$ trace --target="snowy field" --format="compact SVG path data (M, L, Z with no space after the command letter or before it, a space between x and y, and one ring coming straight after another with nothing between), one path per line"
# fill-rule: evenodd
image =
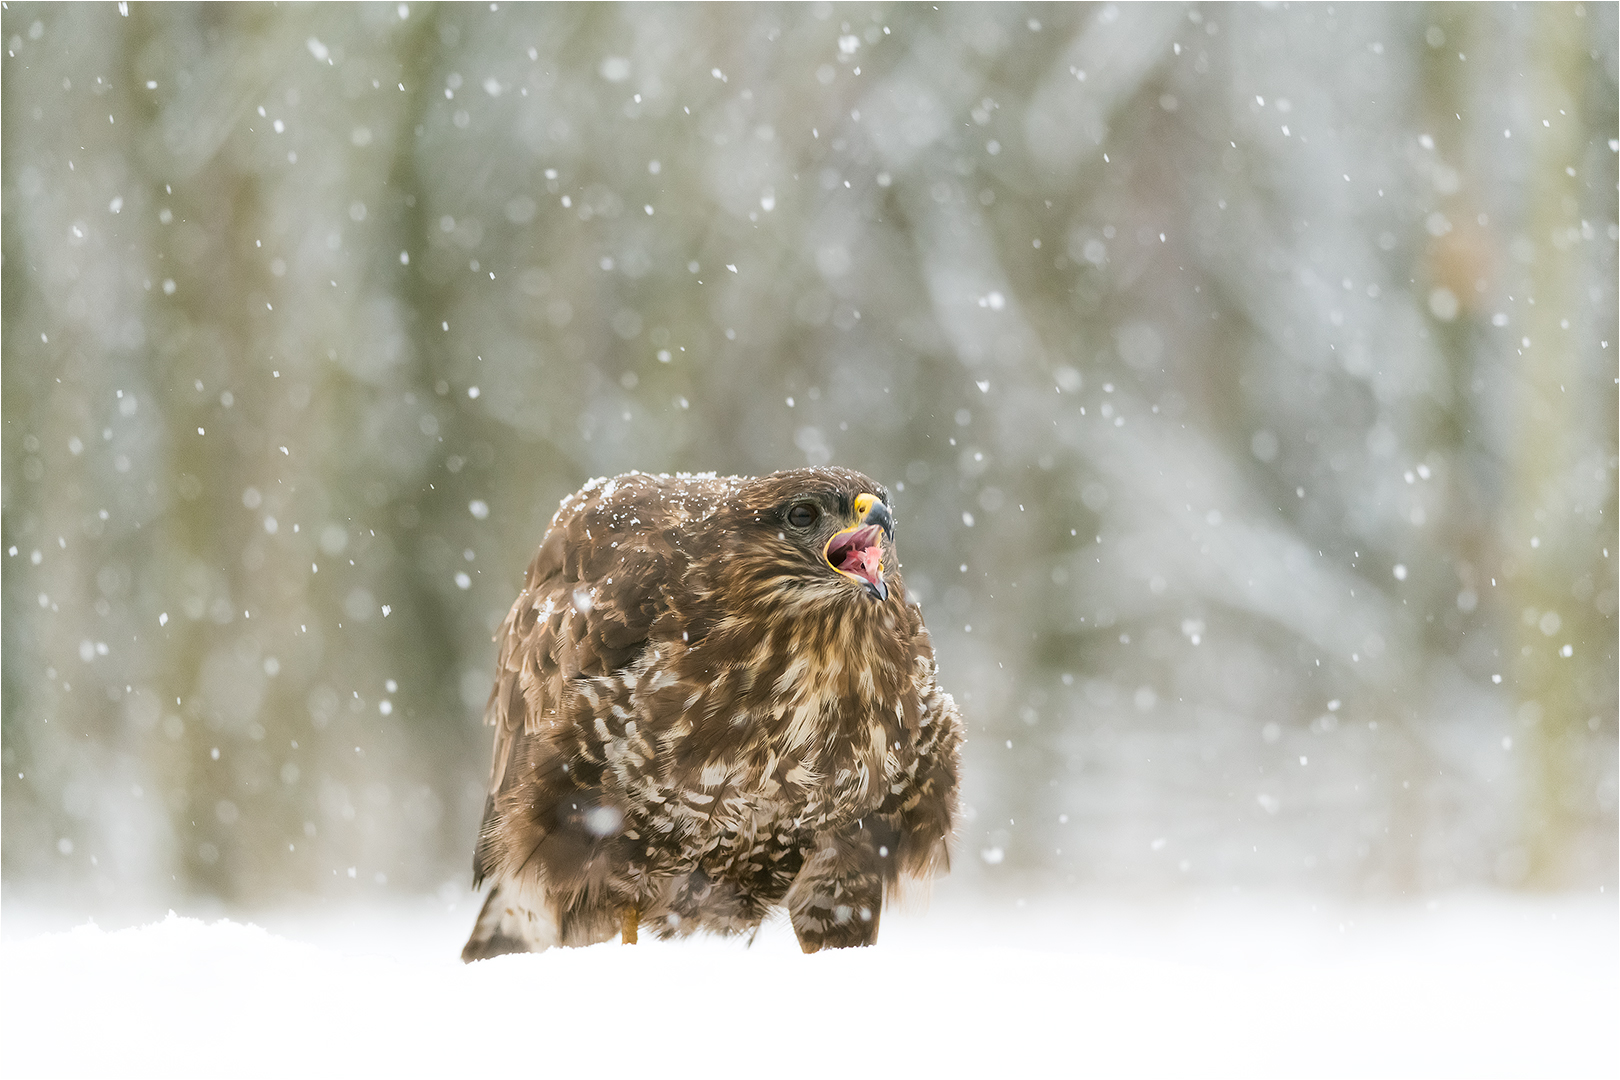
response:
M502 1065L536 1076L878 1076L891 1069L945 1076L1615 1076L1620 1070L1620 937L1610 899L1455 897L1417 906L1351 907L1297 899L1230 898L1169 903L935 902L925 910L890 912L878 949L801 956L785 924L769 924L752 947L713 939L555 951L464 966L455 958L470 921L469 903L267 913L248 924L179 917L133 928L60 927L71 915L8 902L0 945L0 1072L7 1076L497 1076Z

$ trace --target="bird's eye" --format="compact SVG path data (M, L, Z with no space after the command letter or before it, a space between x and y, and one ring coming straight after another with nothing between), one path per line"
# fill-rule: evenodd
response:
M792 507L787 516L788 523L797 528L807 528L815 524L820 515L819 508L811 503L799 503Z

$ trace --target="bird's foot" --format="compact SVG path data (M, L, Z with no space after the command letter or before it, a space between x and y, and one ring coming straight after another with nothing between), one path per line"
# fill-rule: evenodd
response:
M638 928L640 915L639 908L632 904L621 909L621 943L627 945L637 944L638 939Z

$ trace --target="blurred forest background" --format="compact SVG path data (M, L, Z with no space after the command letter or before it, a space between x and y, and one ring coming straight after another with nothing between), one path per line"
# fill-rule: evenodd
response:
M951 888L1301 889L1372 898L1478 886L1593 889L1616 882L1616 5L1082 5L7 5L3 8L3 878L6 897L213 897L228 905L466 889L489 751L481 714L493 671L492 635L559 500L589 477L632 469L754 473L829 461L868 471L893 487L906 570L970 725L964 820Z

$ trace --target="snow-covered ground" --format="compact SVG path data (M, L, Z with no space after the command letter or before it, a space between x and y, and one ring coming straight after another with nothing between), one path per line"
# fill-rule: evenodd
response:
M879 948L801 956L784 924L769 924L753 946L717 940L601 946L460 965L456 955L471 919L467 902L263 913L250 924L175 917L130 929L61 928L63 913L8 901L0 944L0 1072L7 1076L268 1076L503 1075L502 1065L531 1076L877 1076L896 1069L932 1076L1614 1076L1620 1072L1620 942L1613 897L1525 899L1460 896L1414 906L1352 907L1307 899L1234 897L1170 902L938 901L924 909L888 913Z

